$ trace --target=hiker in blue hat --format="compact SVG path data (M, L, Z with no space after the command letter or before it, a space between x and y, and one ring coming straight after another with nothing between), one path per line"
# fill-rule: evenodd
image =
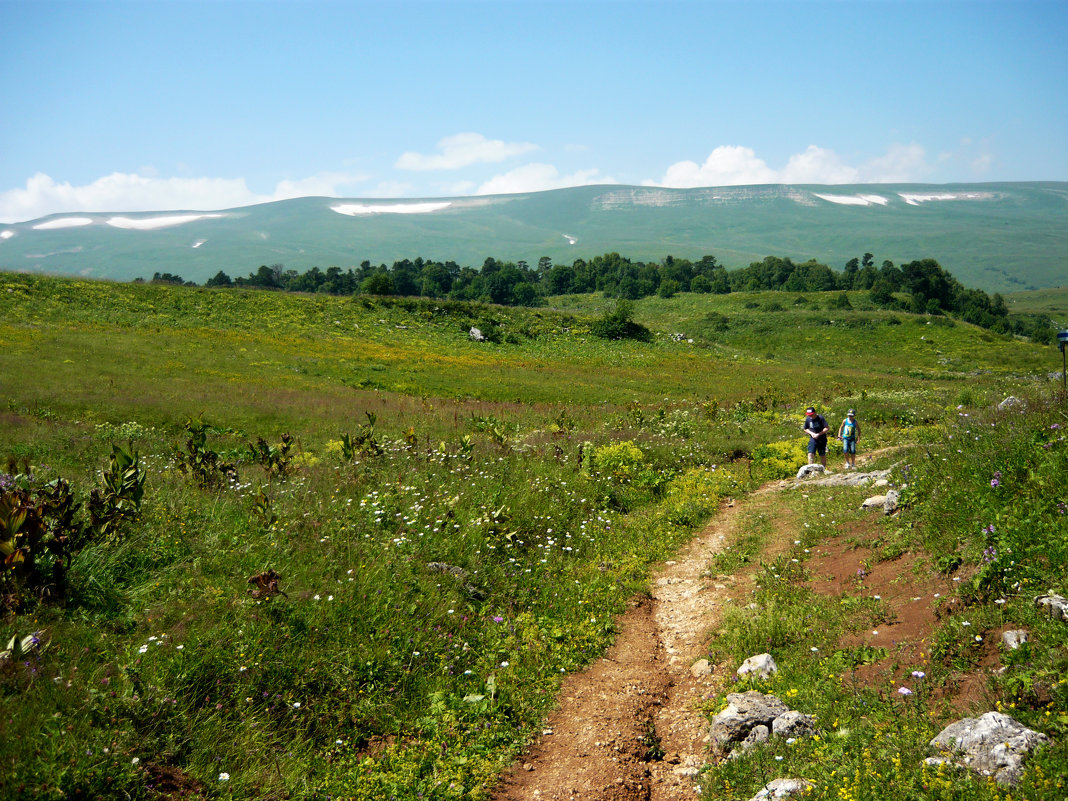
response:
M859 437L859 425L856 421L855 409L849 409L846 418L841 422L837 437L842 443L846 470L856 469L856 444Z

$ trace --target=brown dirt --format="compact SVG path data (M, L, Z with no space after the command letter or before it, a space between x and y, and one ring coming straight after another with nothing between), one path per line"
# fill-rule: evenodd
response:
M674 801L696 797L692 777L711 759L708 718L700 706L731 683L736 665L708 665L701 661L725 603L743 596L752 586L752 575L710 576L707 569L714 555L732 540L742 505L729 502L699 535L653 575L651 597L636 598L618 623L619 635L607 655L582 673L570 676L563 685L558 709L548 717L542 734L500 779L493 801L582 799L586 801ZM880 563L869 545L869 525L863 524L819 545L806 563L811 588L824 594L880 595L885 618L870 630L853 636L841 645L869 644L887 648L887 658L858 672L850 681L887 687L927 663L940 604L955 593L951 579L931 572L911 553ZM766 505L777 515L765 556L782 550L795 536L798 521L763 497L785 486L777 483L752 494L744 503L751 511ZM986 683L983 674L961 675L943 701L961 712L977 708ZM871 526L882 513L872 511Z
M547 719L543 734L502 778L493 797L499 801L530 799L636 800L670 801L695 796L691 779L708 759L708 723L698 704L715 693L722 680L717 670L693 664L703 656L707 634L715 625L733 579L720 580L705 573L711 558L728 542L737 514L733 502L726 504L713 522L672 560L665 563L652 579L652 597L636 599L619 622L619 635L607 655L584 672L568 677L562 689L559 708Z

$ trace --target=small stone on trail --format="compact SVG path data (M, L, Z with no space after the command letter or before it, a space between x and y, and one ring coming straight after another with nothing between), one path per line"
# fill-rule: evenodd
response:
M1002 633L1002 641L1005 646L1011 650L1016 650L1024 643L1028 641L1028 632L1025 630L1009 630Z
M700 659L691 666L690 670L691 676L698 677L708 675L712 672L712 668L708 659Z
M804 779L782 778L771 781L754 796L750 801L775 801L804 793L816 785Z
M737 675L741 678L748 676L765 679L778 672L778 668L776 662L770 654L766 653L750 657L737 669Z
M796 475L796 479L803 479L813 475L817 475L826 472L826 469L820 464L806 464L799 469Z
M1051 594L1035 597L1035 604L1055 619L1068 620L1068 599L1056 594Z
M887 496L885 495L877 495L867 498L861 505L861 509L867 509L879 507L884 507L886 502Z

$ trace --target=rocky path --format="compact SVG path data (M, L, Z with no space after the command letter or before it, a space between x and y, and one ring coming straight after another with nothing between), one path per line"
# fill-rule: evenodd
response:
M728 500L704 530L652 576L650 597L635 600L618 624L620 632L608 654L584 672L570 676L562 686L559 708L549 717L542 734L498 784L493 801L582 799L586 801L648 800L671 801L696 798L694 777L709 758L709 724L699 705L730 679L726 667L717 668L704 661L708 635L716 626L725 603L744 592L747 578L715 576L708 573L711 560L731 539L741 508ZM804 484L832 486L868 483L886 476L886 471L837 473L805 480ZM801 485L793 480L772 483L749 495L745 503L750 510L759 509L763 495ZM869 453L865 461L892 450ZM778 546L768 542L769 554Z
M730 588L729 581L707 575L710 560L727 542L736 517L734 503L728 503L705 529L652 577L652 597L637 599L619 623L620 633L608 654L585 671L567 678L562 688L559 708L549 717L542 735L500 781L494 797L498 801L580 799L591 801L631 799L662 801L696 797L693 777L708 758L708 722L697 706L705 696L715 692L716 674L702 657L707 634L715 625Z

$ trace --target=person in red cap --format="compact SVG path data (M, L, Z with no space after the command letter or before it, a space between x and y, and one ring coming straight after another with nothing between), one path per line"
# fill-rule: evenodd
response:
M808 407L805 412L805 422L802 430L810 437L808 444L808 464L814 463L816 455L819 455L822 466L826 468L827 437L829 430L827 422L823 416L816 413L814 407Z

